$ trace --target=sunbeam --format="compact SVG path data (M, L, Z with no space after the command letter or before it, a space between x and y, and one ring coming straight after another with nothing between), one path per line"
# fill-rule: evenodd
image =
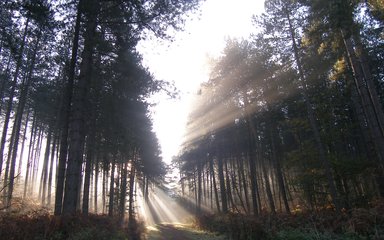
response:
M141 191L138 191L137 198L137 204L139 216L145 223L149 227L154 228L158 224L166 223L179 224L185 224L191 219L192 215L179 204L176 198L168 196L166 192L157 186L153 186L149 193L148 201L147 199L146 201Z

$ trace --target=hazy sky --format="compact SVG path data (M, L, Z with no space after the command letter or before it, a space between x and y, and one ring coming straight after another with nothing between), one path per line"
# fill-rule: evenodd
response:
M255 14L262 12L264 0L206 0L201 7L201 13L200 17L196 16L186 22L185 31L177 33L173 42L161 42L153 40L148 40L140 43L138 49L142 54L144 59L144 63L157 79L165 80L174 83L181 93L179 99L170 99L166 96L160 94L153 96L152 101L158 103L152 109L152 114L154 122L154 128L161 145L163 158L165 162L169 162L173 156L178 154L179 147L183 140L184 131L192 97L196 92L201 82L208 80L208 66L207 64L208 56L213 57L218 56L225 45L225 38L229 37L242 38L246 38L254 29L251 18Z

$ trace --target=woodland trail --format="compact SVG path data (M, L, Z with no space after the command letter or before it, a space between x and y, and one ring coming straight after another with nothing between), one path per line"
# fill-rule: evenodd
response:
M205 232L197 230L190 225L184 224L161 223L163 224L158 224L153 227L147 227L147 231L146 235L144 239L147 240L225 240L226 238L220 234L220 236L213 233Z
M214 233L199 230L190 222L193 222L193 215L184 207L180 204L176 197L169 196L171 195L156 187L149 193L149 200L145 201L141 193L139 191L138 194L139 198L137 202L140 203L138 207L141 219L146 225L146 231L144 239L149 240L224 240L225 236L219 236Z

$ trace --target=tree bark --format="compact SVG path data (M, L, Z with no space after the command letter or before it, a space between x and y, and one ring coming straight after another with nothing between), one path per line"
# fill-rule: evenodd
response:
M270 184L269 177L265 164L265 160L261 163L262 167L261 165L263 171L264 179L266 190L269 206L272 213L273 214L277 213L276 212L276 209L272 192Z
M9 146L12 150L11 158L10 172L9 177L8 200L10 202L12 198L13 193L16 163L17 156L19 143L22 118L27 100L28 92L32 81L33 71L35 67L35 64L37 52L40 45L40 41L42 34L41 28L38 33L36 41L35 46L31 54L31 61L26 78L26 82L23 84L19 98L19 103L16 112L12 134L15 136L11 137L12 140Z
M99 166L98 157L96 157L95 160L96 160L94 164L95 168L94 179L94 211L97 215L98 211L98 184L99 170Z
M374 144L379 162L378 161L377 183L379 187L380 195L384 197L384 133L383 129L384 125L384 114L373 82L373 78L367 65L367 61L362 48L359 44L357 48L360 53L360 60L356 55L351 37L348 37L344 30L340 30L342 35L348 58L354 77L356 87L362 104L362 108L364 113L373 143Z
M25 176L24 189L23 197L24 199L26 198L29 186L28 184L31 178L32 158L33 146L34 146L37 134L36 123L36 118L34 114L33 119L31 129L29 145L27 163L26 172Z
M249 134L249 152L248 161L250 173L251 187L251 193L252 203L253 213L256 217L259 213L258 208L259 208L259 204L257 196L258 188L256 167L255 160L255 156L256 156L254 147L252 134Z
M60 150L58 164L57 181L56 185L55 198L55 204L54 215L61 215L62 211L63 201L64 185L66 170L68 143L69 119L71 108L73 92L74 84L75 71L77 59L78 49L80 30L81 20L81 16L82 12L81 7L83 0L80 0L77 9L77 13L72 48L70 65L68 71L68 77L63 97L63 101L61 113L62 120L61 127Z
M80 68L80 74L74 97L72 112L72 118L70 128L70 143L68 153L68 160L65 184L63 208L63 214L74 214L78 203L79 187L77 183L81 180L81 167L83 163L83 158L85 134L85 121L86 101L89 91L92 74L92 63L96 33L97 17L99 10L99 0L87 0L84 4L84 11L87 17L86 28L82 61Z
M29 119L30 113L30 109L28 109L27 114L25 118L24 130L23 133L21 146L20 155L18 163L18 169L17 173L20 174L21 174L23 161L24 157L24 155L25 143L27 134Z
M46 196L48 180L48 174L49 168L48 170L49 161L51 146L52 132L50 128L48 131L48 136L47 136L45 153L44 158L43 167L41 175L40 187L40 191L39 195L41 196L41 201L43 206L45 206L46 202Z
M20 68L22 64L22 60L26 38L28 31L29 18L27 18L25 25L25 30L24 28L23 36L19 52L19 56L17 58L16 68L14 74L13 80L11 84L11 89L9 95L9 99L7 108L6 113L4 118L4 122L1 141L0 144L0 177L1 175L3 162L3 158L6 140L11 111L13 106L13 100L17 83L17 78L18 80Z
M85 168L84 185L83 197L82 212L83 214L88 215L89 211L89 202L90 198L89 196L90 191L91 171L92 161L94 156L93 152L94 152L93 146L94 142L94 134L90 134L90 136L87 142L87 147L86 164Z
M227 199L227 195L225 183L224 172L223 164L223 160L221 156L218 156L218 171L220 188L221 200L222 204L221 209L223 213L227 213L228 211Z
M128 211L129 223L131 223L135 222L134 211L134 187L135 173L135 169L134 164L131 164L130 174L129 183L129 202Z
M221 211L219 202L218 191L216 182L216 178L214 168L213 159L211 158L209 159L210 169L210 173L212 178L214 194L215 196L215 200L218 213L219 212Z
M277 135L276 130L277 128L273 122L270 127L271 140L272 154L272 160L274 164L276 172L277 178L278 183L282 198L283 198L284 205L286 213L290 214L290 210L284 182L283 172L281 167L280 160L279 155L280 157L280 150L278 142L277 144L276 142L278 138Z
M52 191L53 173L53 171L55 163L55 153L57 145L57 141L58 139L55 132L54 134L53 132L53 140L51 148L50 164L49 171L48 180L47 199L47 206L50 207L51 207Z
M197 166L197 199L197 203L196 210L198 216L201 212L202 196L202 168L201 163L202 162L198 161Z
M315 118L315 114L307 94L306 80L300 59L299 54L299 50L296 42L294 29L291 22L290 15L288 9L285 9L289 27L289 31L292 43L293 50L295 61L299 75L302 85L302 90L301 92L306 106L308 119L312 130L314 135L315 140L319 154L320 161L321 161L324 167L325 172L329 186L331 198L331 200L337 211L341 210L340 200L338 196L333 174L332 169L331 163L328 157L327 157L323 143L321 139L319 128Z
M120 195L119 214L120 223L123 224L124 222L125 213L126 203L127 184L128 167L128 163L126 161L123 165L121 172L121 177L122 179L121 184Z
M114 185L115 181L114 177L115 167L115 157L113 157L112 162L111 170L110 174L110 180L109 197L109 201L108 214L110 217L113 216L114 210L114 192L115 190Z

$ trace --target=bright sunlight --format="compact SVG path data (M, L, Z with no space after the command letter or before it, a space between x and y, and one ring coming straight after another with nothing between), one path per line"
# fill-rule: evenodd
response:
M200 84L208 80L209 65L208 63L210 58L218 56L225 45L225 38L246 38L255 28L252 24L252 16L263 12L263 1L259 0L208 0L201 5L201 13L187 21L185 27L185 31L177 34L173 42L159 42L152 40L142 42L138 49L143 55L144 63L150 70L154 74L156 78L174 83L180 93L178 99L171 99L164 94L160 94L153 96L152 101L157 104L152 110L152 114L154 122L154 129L161 144L163 160L169 164L173 156L178 154L180 145L183 141L183 137L187 121L187 116L190 110L191 98L195 95Z

